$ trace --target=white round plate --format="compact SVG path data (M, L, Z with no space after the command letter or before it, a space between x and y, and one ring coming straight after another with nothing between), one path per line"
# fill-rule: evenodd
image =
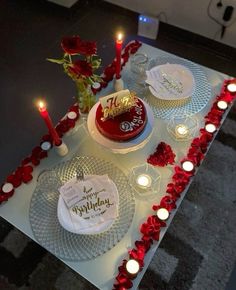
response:
M186 67L182 65L178 64L173 64L168 63L160 65L154 67L147 73L148 77L146 81L149 85L149 89L153 95L157 98L164 100L179 100L189 98L193 93L195 86L194 76L190 70Z
M96 126L95 121L96 112L100 102L97 102L92 108L89 113L87 121L88 129L89 132L91 136L96 142L110 150L114 153L116 153L125 154L139 149L143 147L149 140L151 136L151 134L153 130L154 120L154 116L152 110L148 104L142 100L144 104L146 109L147 119L147 123L142 133L137 136L137 137L126 142L116 142L105 137L100 133Z
M90 226L91 227L85 229L75 230L71 221L71 219L69 211L61 195L60 195L58 200L57 213L58 218L59 222L63 228L70 232L78 234L84 234L89 235L94 234L98 234L102 233L106 231L111 227L115 220L116 219L111 219L99 224L100 225ZM112 180L109 181L113 184L115 188L116 186ZM119 201L118 192L117 197L119 203Z

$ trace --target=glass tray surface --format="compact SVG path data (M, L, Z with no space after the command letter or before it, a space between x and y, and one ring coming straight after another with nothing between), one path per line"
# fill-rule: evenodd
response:
M168 63L173 64L179 64L184 66L188 68L192 73L194 77L195 83L195 89L192 95L189 99L176 101L170 101L158 99L152 95L148 88L148 84L144 84L141 86L134 81L131 73L127 71L125 75L124 74L124 79L127 83L128 88L137 92L139 97L144 99L148 103L152 109L155 117L165 119L169 119L176 115L182 115L182 114L190 116L195 114L199 112L206 106L208 102L211 97L211 88L209 83L205 74L200 67L200 66L190 61L181 58L173 57L160 57L150 60L148 68L149 70L154 67L160 65Z
M91 156L79 156L68 161L57 165L39 176L37 185L32 197L30 206L29 217L32 230L36 238L42 246L55 255L60 258L73 261L92 259L103 254L113 247L121 240L128 230L132 222L135 209L135 203L133 191L128 183L128 180L124 173L113 164L107 161ZM105 233L90 235L83 235L71 233L65 230L59 223L57 216L57 206L59 194L58 188L63 184L76 175L79 168L83 168L84 174L100 174L98 175L108 174L109 178L115 182L119 193L119 215L110 228Z

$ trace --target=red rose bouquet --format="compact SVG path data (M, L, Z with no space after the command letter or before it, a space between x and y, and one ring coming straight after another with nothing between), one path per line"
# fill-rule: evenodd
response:
M77 91L77 101L79 105L80 111L83 113L87 113L95 103L95 97L91 89L91 85L95 82L101 81L101 79L98 75L94 74L95 70L99 68L102 60L98 58L97 54L97 47L95 42L89 41L81 40L79 36L73 36L71 37L66 37L62 39L61 46L64 52L62 59L53 59L49 58L48 61L62 65L65 72L76 83Z

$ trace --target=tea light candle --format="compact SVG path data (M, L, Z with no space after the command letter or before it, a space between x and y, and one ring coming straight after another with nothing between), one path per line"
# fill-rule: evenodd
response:
M214 133L216 130L216 126L214 124L208 123L207 125L206 123L205 130L210 133Z
M128 273L132 275L136 275L139 271L140 270L140 266L138 262L136 260L132 259L130 259L126 264L126 269Z
M182 164L183 171L184 170L188 172L191 172L194 168L194 166L192 162L190 161L184 161Z
M67 113L67 117L71 120L73 120L77 118L77 113L73 111Z
M218 108L222 110L226 110L228 106L227 102L223 101L218 101L217 104Z
M227 87L228 91L232 93L235 93L236 91L236 83L230 83L232 84L228 84Z
M10 193L14 188L12 184L10 183L5 183L2 187L2 191L5 193Z
M142 174L138 176L136 180L136 182L138 185L139 186L142 188L147 188L151 186L152 181L150 176L146 174Z
M46 141L41 144L41 149L45 151L46 151L50 150L52 145L51 144L49 141Z
M92 85L92 89L93 87L96 91L97 90L101 88L101 84L97 82L94 82Z
M176 126L175 130L176 136L182 138L187 136L189 132L189 131L187 126L183 124L180 124Z
M169 215L169 213L167 209L165 208L161 208L157 210L157 216L160 220L164 221L168 219Z

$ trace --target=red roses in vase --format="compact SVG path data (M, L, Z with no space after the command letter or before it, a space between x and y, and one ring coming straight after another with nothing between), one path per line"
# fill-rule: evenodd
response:
M91 85L95 82L101 81L100 77L94 73L96 69L100 68L101 60L97 55L97 47L95 42L82 40L79 36L73 36L71 37L66 37L62 39L61 46L64 52L62 59L53 59L49 58L48 60L54 63L62 65L65 72L75 82L77 89L77 101L79 105L80 111L83 113L87 113L95 103L95 97L91 89Z

